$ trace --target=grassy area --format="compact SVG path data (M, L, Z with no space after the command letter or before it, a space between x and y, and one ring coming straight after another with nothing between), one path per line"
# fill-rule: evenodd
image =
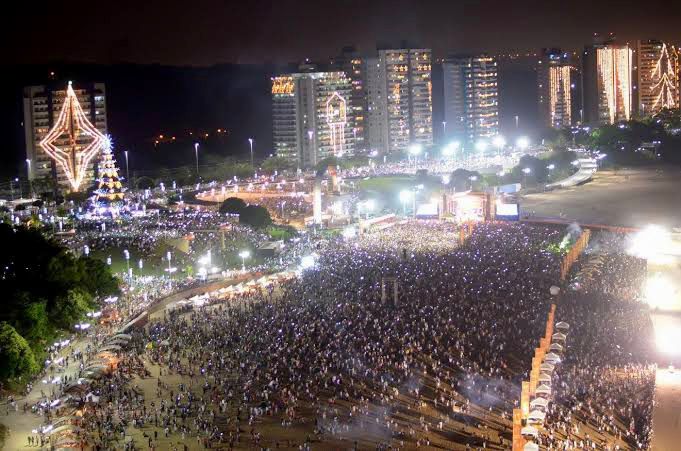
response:
M401 190L411 188L416 182L415 177L409 176L387 176L383 177L373 177L360 181L358 185L361 191L374 192L382 194L391 193L397 193Z

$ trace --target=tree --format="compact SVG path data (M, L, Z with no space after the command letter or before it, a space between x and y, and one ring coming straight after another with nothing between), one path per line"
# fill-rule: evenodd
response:
M274 156L276 157L270 157L263 161L262 165L262 169L265 173L272 174L276 171L280 172L288 170L295 168L293 164L289 159L282 157Z
M86 257L80 257L80 261L82 265L82 272L81 281L82 287L86 290L93 296L109 296L119 293L119 282L111 273L110 269L102 260Z
M0 379L6 380L10 378L32 374L38 371L39 367L37 363L34 355L26 340L9 324L4 322L0 324Z
M236 214L236 215L240 214L247 205L241 198L233 197L228 197L221 205L219 211L223 214Z
M261 228L270 225L272 222L270 215L267 209L261 206L253 205L248 205L243 209L239 215L239 223L249 225L255 228Z
M52 323L57 327L68 331L72 326L86 314L89 309L93 308L91 295L82 289L77 288L68 291L66 295L58 296L55 300L54 304L48 314Z

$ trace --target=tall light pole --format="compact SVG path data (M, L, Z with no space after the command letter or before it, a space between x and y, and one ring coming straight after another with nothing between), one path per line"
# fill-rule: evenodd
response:
M198 152L199 144L197 141L194 145L195 151L196 173L198 177L199 175L199 169L198 156Z
M250 256L250 252L248 250L244 250L244 251L239 252L239 256L242 258L242 272L246 273L245 272L245 258L247 258Z
M254 139L252 138L248 138L248 140L250 147L250 159L251 165L254 169L254 162L253 145Z
M33 196L32 176L31 169L31 159L26 158L27 168L27 176L29 184L29 196Z
M446 121L442 121L443 131L443 141L446 140L446 126L447 122Z
M126 165L126 178L128 186L130 186L129 167L128 155L128 151L126 150L125 149L124 153Z

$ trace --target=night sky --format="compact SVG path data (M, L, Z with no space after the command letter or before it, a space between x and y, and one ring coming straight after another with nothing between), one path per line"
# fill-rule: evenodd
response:
M681 42L681 2L668 0L630 1L602 1L592 0L550 1L390 0L325 0L158 1L154 0L93 2L75 0L67 2L11 2L3 7L3 48L10 53L3 55L4 63L43 63L55 60L70 60L108 64L117 62L154 63L177 65L211 65L217 63L280 63L300 60L304 58L325 59L344 45L355 44L362 51L371 51L377 42L393 42L405 39L434 49L436 56L443 56L452 51L496 51L554 46L576 49L588 42L593 32L613 32L624 41L652 37Z

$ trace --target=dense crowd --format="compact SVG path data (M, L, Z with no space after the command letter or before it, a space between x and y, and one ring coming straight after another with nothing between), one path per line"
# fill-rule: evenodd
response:
M548 428L542 442L556 449L613 449L624 444L631 449L647 449L650 439L655 379L653 326L645 305L641 301L641 291L646 269L645 261L625 254L622 236L597 237L587 259L600 256L602 261L597 280L571 291L564 296L558 306L557 318L570 324L564 360L557 371L553 382L555 401L551 406L547 418Z
M186 306L167 312L135 334L115 373L90 387L98 399L86 413L83 425L91 443L105 449L159 448L159 441L173 439L175 449L222 447L288 448L337 447L400 449L432 446L448 449L464 445L469 449L510 449L512 409L519 407L520 380L528 380L533 352L543 331L551 300L550 287L559 283L559 255L549 251L565 234L560 228L498 223L477 224L462 244L460 230L453 224L434 221L409 221L353 239L304 237L295 241L282 256L282 268L314 251L315 262L297 278L255 289L228 302L206 302L203 307ZM573 279L600 251L599 276L582 285L572 283L560 298L556 319L570 323L567 347L552 380L552 400L539 441L544 449L644 449L650 440L654 374L652 362L652 325L639 299L646 265L624 253L621 247L606 247L598 238L573 270ZM154 390L140 387L152 368L158 368ZM145 443L128 439L133 430Z
M145 352L150 361L163 363L169 371L201 377L204 393L201 408L224 414L231 442L238 435L237 422L247 420L252 426L259 415L276 415L284 426L314 420L318 437L350 438L370 423L386 441L425 443L432 431L446 441L451 434L463 434L460 440L471 445L505 449L509 437L484 432L495 424L504 424L518 396L515 383L529 367L534 338L539 335L548 306L548 289L557 277L557 257L543 249L561 238L558 230L520 225L479 225L465 245L457 249L454 225L420 223L394 227L356 242L319 244L317 265L303 274L302 278L252 296L245 311L241 305L197 310L185 315L173 315L150 328L150 341L168 345ZM381 301L381 279L393 275L399 279L399 297L396 302ZM443 253L442 243L447 243L450 252Z

